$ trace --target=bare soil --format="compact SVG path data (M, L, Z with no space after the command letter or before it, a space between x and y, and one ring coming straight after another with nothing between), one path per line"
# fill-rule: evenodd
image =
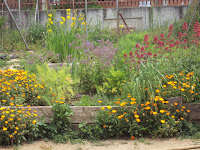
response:
M181 139L172 138L168 139L149 139L129 140L111 140L113 139L107 140L102 140L98 142L84 141L77 141L72 143L62 144L56 144L51 141L45 142L44 140L36 141L30 144L23 144L22 146L16 147L0 147L1 150L11 150L15 149L20 150L187 150L191 149L200 150L200 140L185 139Z

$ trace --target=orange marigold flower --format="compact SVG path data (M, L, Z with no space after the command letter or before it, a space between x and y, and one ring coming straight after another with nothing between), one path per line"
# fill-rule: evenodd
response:
M136 138L133 136L131 136L130 140L134 140Z
M106 128L108 126L104 125L103 124L103 128Z
M175 116L173 115L170 117L175 118Z
M137 122L141 122L141 120L140 119L136 119Z
M179 118L182 120L184 120L184 118Z

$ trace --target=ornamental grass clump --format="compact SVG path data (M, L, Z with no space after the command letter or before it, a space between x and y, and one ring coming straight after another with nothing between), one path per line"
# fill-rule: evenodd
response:
M21 105L13 105L13 103L10 103L10 107L1 107L0 110L0 135L0 145L9 145L20 144L25 141L30 141L35 139L38 137L39 133L37 126L37 122L36 118L37 116L36 111L33 112L30 108L30 106L26 107L26 108Z
M34 105L32 106L41 105L51 105L52 94L53 94L51 89L45 86L45 84L38 81L35 74L28 74L28 72L23 70L13 70L9 69L4 71L0 70L0 79L1 77L0 84L0 106L9 106L11 103L21 105Z

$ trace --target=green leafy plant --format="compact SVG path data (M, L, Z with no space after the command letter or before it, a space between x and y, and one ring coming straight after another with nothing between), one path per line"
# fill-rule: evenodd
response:
M29 42L34 43L35 43L40 40L42 40L45 36L46 31L46 27L40 24L34 24L30 26L27 32L27 37L29 41Z
M45 122L40 122L39 127L39 128L43 133L42 137L44 137L47 139L53 139L54 142L59 143L65 143L70 140L73 139L77 138L77 132L72 130L70 126L70 118L73 114L73 113L70 108L66 103L62 102L58 102L53 105L52 109L54 113L53 114L53 118L51 119L51 123L49 124L43 123Z
M57 71L53 69L50 69L47 63L46 63L41 66L37 65L38 76L42 81L46 83L46 85L54 89L55 93L55 101L59 101L60 99L64 99L69 101L71 96L74 95L73 90L73 86L72 88L73 83L69 70L69 68L63 67L62 67Z
M116 70L115 72L113 65L109 70L109 71L105 76L105 81L104 81L102 86L98 86L98 88L99 90L107 95L116 95L116 94L120 95L123 89L124 82L123 82L126 75L125 72L124 72L120 70Z

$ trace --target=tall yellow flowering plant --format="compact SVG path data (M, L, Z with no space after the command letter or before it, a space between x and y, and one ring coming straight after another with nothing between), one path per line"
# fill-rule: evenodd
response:
M49 17L47 21L47 29L46 44L48 49L55 52L55 53L60 55L60 57L61 61L62 61L68 57L66 56L70 56L74 58L77 57L79 57L80 53L79 51L75 51L71 45L71 43L77 38L75 37L77 33L82 34L84 33L86 25L86 21L84 21L84 16L81 14L78 18L77 15L77 10L74 10L73 12L74 16L72 16L72 12L70 9L66 9L67 15L66 17L61 16L61 21L59 22L55 22L51 13L47 16Z

